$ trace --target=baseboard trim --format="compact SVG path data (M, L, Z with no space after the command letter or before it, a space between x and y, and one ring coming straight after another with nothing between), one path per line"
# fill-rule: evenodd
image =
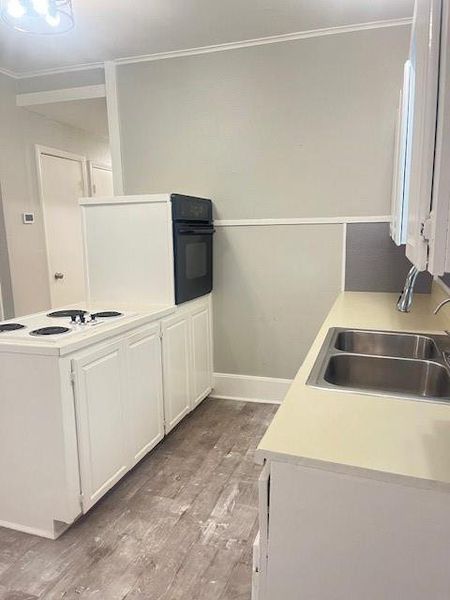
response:
M238 401L280 404L284 398L292 382L290 379L272 378L254 376L218 373L214 373L214 389L209 397Z
M42 529L28 526L12 522L0 520L0 527L2 527L21 532L28 534L33 535L52 540L56 539L54 532L47 530Z

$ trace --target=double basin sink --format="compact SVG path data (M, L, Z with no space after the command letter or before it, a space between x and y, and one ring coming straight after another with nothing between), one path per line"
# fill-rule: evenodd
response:
M315 364L307 381L308 385L327 389L342 390L388 396L445 402L450 404L450 335L428 335L367 330L333 328L329 330Z

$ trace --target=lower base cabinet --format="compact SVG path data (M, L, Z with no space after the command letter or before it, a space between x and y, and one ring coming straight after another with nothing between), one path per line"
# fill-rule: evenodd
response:
M302 599L329 600L440 600L450 597L450 573L448 567L448 541L450 537L450 511L447 489L427 486L413 478L355 469L344 471L324 466L305 466L301 461L268 459L265 464L259 487L259 518L260 532L254 546L253 600L297 600Z
M162 328L164 390L165 422L166 434L189 412L199 404L212 391L212 342L211 309L210 297L182 305L176 314L163 320Z
M75 399L76 403L83 510L87 510L132 467L164 437L164 415L162 383L160 327L158 323L93 352L88 352L71 362L75 378Z
M212 376L213 372L212 357L212 341L211 308L209 302L204 305L194 309L190 314L191 332L191 370L192 376L191 380L192 390L191 395L193 407L197 406L211 391L213 386Z
M117 342L73 360L72 366L75 377L75 391L79 452L80 476L82 491L82 510L86 511L125 474L129 467L127 442L126 403L126 381L127 377L123 343Z
M126 346L127 361L128 399L128 407L129 443L131 454L131 465L133 466L164 437L164 406L162 376L162 365L160 327L159 323L129 337Z
M174 314L160 321L143 327L111 343L85 351L72 358L72 366L78 434L80 474L82 493L82 508L85 513L130 469L134 466L178 423L212 391L212 354L210 297L206 297L179 307Z
M210 393L212 382L211 297L206 296L174 308L167 318L143 317L119 333L111 332L98 342L86 337L79 348L70 352L18 352L2 348L0 364L0 424L4 425L0 439L0 489L8 491L0 496L0 526L52 539L59 537L81 514L86 512L154 447L175 424Z
M190 379L191 375L191 358L189 320L189 315L185 313L165 319L162 323L163 367L165 423L166 434L191 410L191 395L190 391L191 385Z

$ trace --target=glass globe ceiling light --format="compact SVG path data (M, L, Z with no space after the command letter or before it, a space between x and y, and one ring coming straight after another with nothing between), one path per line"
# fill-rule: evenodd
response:
M70 30L74 27L74 18L71 0L0 0L1 6L1 18L9 27L22 32L47 35L64 33Z

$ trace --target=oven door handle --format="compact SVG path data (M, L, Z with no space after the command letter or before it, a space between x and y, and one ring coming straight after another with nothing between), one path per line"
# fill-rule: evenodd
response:
M217 231L213 228L207 229L203 229L199 228L197 229L180 229L176 232L181 235L211 235L215 233Z

